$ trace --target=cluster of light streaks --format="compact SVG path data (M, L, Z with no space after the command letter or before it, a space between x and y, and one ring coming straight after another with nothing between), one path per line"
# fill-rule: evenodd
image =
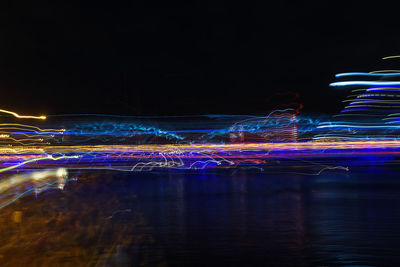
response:
M392 140L376 140L368 142L345 141L325 142L310 141L306 142L256 143L206 144L163 144L132 145L60 146L50 146L42 147L42 153L26 147L21 150L15 150L12 154L2 153L0 157L0 172L4 173L13 170L56 170L61 167L67 169L103 169L123 171L148 171L164 169L180 170L221 169L257 168L263 171L267 171L277 165L281 167L280 172L289 172L312 175L319 175L322 171L335 170L348 171L348 167L338 165L337 161L343 159L343 157L356 159L373 156L384 158L400 155L400 140L394 139ZM21 176L17 179L7 176L1 177L0 190L3 200L0 204L0 208L8 205L17 199L30 193L40 193L43 189L54 188L62 189L66 181L60 181L58 173L46 172L45 176L28 172L25 176ZM333 163L318 162L318 158L330 159ZM22 184L24 189L16 190Z
M0 123L0 144L4 144L9 146L14 144L21 145L30 145L28 146L37 145L49 145L51 140L54 140L55 134L62 134L66 129L41 129L40 127L29 125L17 123Z
M37 169L61 167L80 169L107 169L129 171L143 171L163 168L174 169L235 168L257 166L262 168L269 165L276 159L289 159L300 160L320 157L325 158L354 157L374 155L395 155L399 153L400 143L396 138L373 138L365 142L346 139L330 141L331 135L318 136L317 132L326 129L347 129L351 135L354 127L361 129L388 129L381 125L361 124L353 125L347 121L339 122L322 121L299 117L296 109L275 110L266 116L249 116L233 122L223 124L219 123L208 129L164 129L139 123L114 121L74 124L72 128L43 129L36 126L17 124L2 124L7 131L0 137L7 140L11 136L31 134L30 138L36 136L53 138L57 136L62 136L61 142L28 144L19 139L17 143L0 146L0 174L15 169ZM79 145L75 138L92 136L93 144ZM312 138L304 138L304 132L310 134L310 128L314 129ZM143 136L150 136L159 142L149 142ZM396 124L390 127L397 129ZM218 121L223 117L216 117Z
M229 128L230 139L234 142L242 142L246 139L248 140L251 135L252 140L273 141L283 142L286 141L298 141L298 122L297 118L298 114L298 110L290 109L285 109L283 110L275 110L266 116L262 117L249 118L235 123Z
M395 139L391 140L372 140L368 142L361 141L305 142L261 143L219 144L180 144L158 145L137 145L133 146L115 145L81 146L50 146L45 149L48 155L64 155L57 157L50 156L40 157L36 154L25 153L7 157L3 155L0 163L2 166L11 164L11 166L1 169L3 171L15 168L37 168L61 166L72 168L104 168L136 171L151 170L155 168L202 169L209 167L232 168L240 166L262 166L268 164L271 159L300 159L321 157L328 158L337 158L345 156L351 156L356 157L370 155L400 155L400 140Z
M397 115L400 111L400 70L380 70L368 72L358 72L340 73L335 75L336 79L342 79L329 85L336 87L350 88L351 92L347 99L343 101L346 105L338 115L334 116L336 118L329 122L322 122L316 129L322 131L314 136L314 140L368 140L375 140L394 139L398 138L400 132L400 128L397 121ZM396 59L400 56L389 56L382 59Z
M0 160L1 164L0 171L0 209L7 206L16 200L32 192L39 193L51 187L56 183L58 189L63 189L67 173L66 169L61 168L16 174L9 175L10 171L22 169L25 165L30 165L42 161L55 161L64 160L68 158L78 158L79 156L73 155L69 156L65 155L54 155L46 153L43 147L51 144L49 140L54 140L55 135L50 132L55 132L59 133L65 131L65 129L43 129L37 126L11 122L0 123ZM47 116L40 116L20 115L16 112L0 109L0 113L8 114L20 120L22 119L45 120ZM57 181L52 181L55 177ZM2 175L6 172L6 176Z
M0 122L0 197L5 198L0 204L0 208L31 192L39 192L44 189L56 187L63 190L66 179L66 169L103 169L123 171L148 171L164 169L179 170L227 169L256 168L261 171L278 170L273 166L278 166L281 171L315 175L327 170L349 170L347 166L353 161L371 159L375 162L391 160L396 160L400 152L400 70L380 70L382 71L340 73L335 76L339 81L332 83L333 87L351 88L351 95L343 102L347 104L339 114L330 119L307 116L300 116L298 108L277 109L264 116L228 115L204 115L196 118L182 117L164 117L164 121L153 118L84 114L80 115L24 116L11 111L0 109L0 113L5 113L18 120L32 119L42 121L41 126L11 122ZM27 174L12 174L16 171L27 171ZM69 120L59 119L66 116L71 116ZM386 59L397 58L398 56L384 58ZM22 184L25 190L20 189Z

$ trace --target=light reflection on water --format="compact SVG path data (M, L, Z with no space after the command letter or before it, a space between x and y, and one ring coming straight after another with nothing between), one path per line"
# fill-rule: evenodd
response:
M400 239L400 180L396 169L371 170L360 168L351 172L329 171L317 176L308 176L296 174L268 174L252 170L242 170L234 173L226 171L173 171L167 170L155 173L124 173L108 171L69 171L69 176L78 177L77 181L68 181L63 190L51 189L36 195L28 195L0 210L0 265L55 265L59 263L91 266L172 265L244 265L257 264L270 265L389 265L400 261L397 243Z

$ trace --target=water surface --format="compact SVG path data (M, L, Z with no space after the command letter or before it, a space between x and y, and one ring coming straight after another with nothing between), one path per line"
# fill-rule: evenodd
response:
M254 170L228 170L136 172L98 171L69 171L70 180L65 186L64 190L52 189L36 194L28 195L0 210L0 265L39 265L116 266L158 265L166 266L247 265L288 266L375 265L395 265L400 262L400 193L399 168L371 168L359 167L347 172L342 170L330 170L318 175L271 173Z

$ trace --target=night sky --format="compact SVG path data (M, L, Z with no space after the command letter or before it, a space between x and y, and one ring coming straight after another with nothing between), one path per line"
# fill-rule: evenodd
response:
M385 56L400 54L400 23L395 6L390 6L377 2L373 5L347 3L343 5L333 1L319 1L293 4L288 1L267 1L247 2L210 0L175 3L165 0L163 4L149 1L98 2L94 5L86 6L68 1L55 1L45 4L5 6L0 7L0 107L23 113L101 113L135 115L225 114L264 114L281 103L295 101L290 96L296 93L300 96L296 101L303 104L305 112L337 113L343 105L339 103L347 93L329 87L335 73L351 71L369 71L389 67L380 59Z

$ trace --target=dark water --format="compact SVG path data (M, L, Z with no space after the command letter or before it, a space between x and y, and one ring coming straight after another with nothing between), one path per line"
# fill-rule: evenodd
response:
M83 266L126 266L149 265L172 266L207 266L211 265L230 266L234 265L249 266L255 265L274 266L321 266L344 265L383 266L400 264L400 169L369 169L361 167L350 172L340 171L327 171L318 176L278 173L274 174L249 170L231 171L172 171L133 173L125 173L109 171L70 171L70 175L79 179L68 183L64 191L49 190L38 195L24 197L0 211L1 236L0 261L1 265L55 265L59 264Z

